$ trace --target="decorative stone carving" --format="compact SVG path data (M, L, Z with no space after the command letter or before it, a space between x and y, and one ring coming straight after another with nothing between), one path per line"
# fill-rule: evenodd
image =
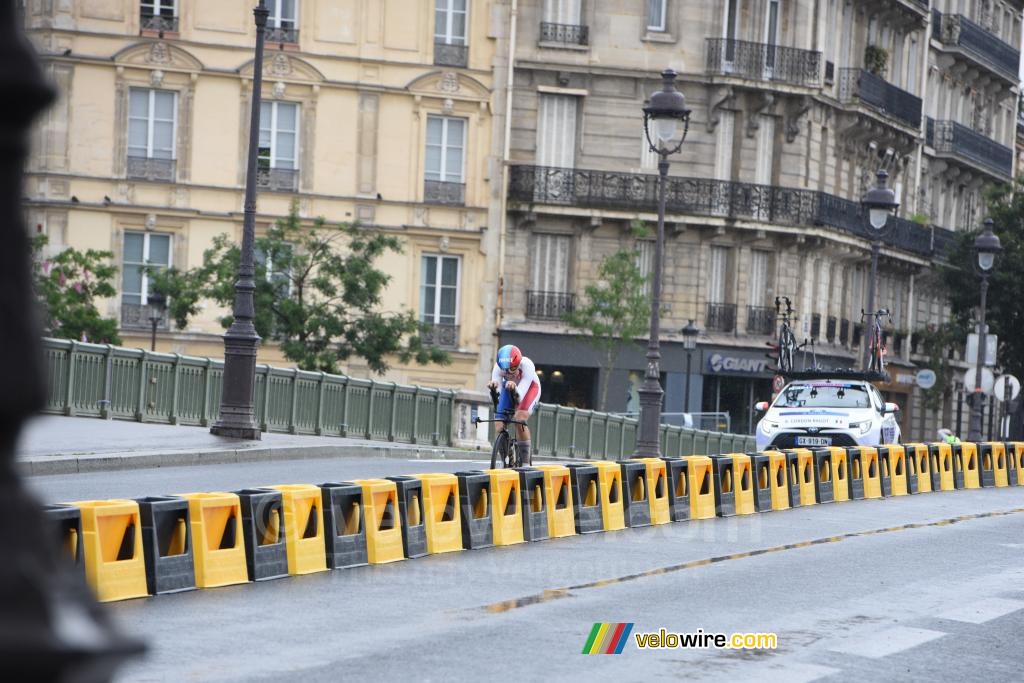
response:
M155 214L151 213L147 215L145 221L145 226L146 230L153 230L156 226L156 222L157 218Z
M159 69L156 69L150 72L150 82L153 86L158 88L162 86L164 79L165 75L163 71Z
M442 113L445 115L452 115L453 111L454 104L452 98L445 98L442 104Z
M454 72L444 72L438 82L438 89L442 92L455 93L459 91L460 89L458 74Z
M284 96L286 91L286 87L285 83L281 81L278 81L273 84L272 91L273 97L276 99L282 99Z
M157 41L152 43L148 54L146 58L147 62L155 64L172 64L172 58L168 46L163 41Z
M792 143L800 133L800 121L808 112L811 109L813 102L811 98L807 96L803 96L789 102L786 113L785 120L785 134L787 143Z
M273 59L271 64L268 70L271 75L278 76L288 76L292 74L293 68L289 59L288 56L282 53L278 53Z
M443 253L447 253L450 248L450 240L448 236L444 236L440 238L438 249Z
M721 86L713 89L708 100L707 132L714 132L720 120L720 111L733 100L734 94L733 90L731 86Z

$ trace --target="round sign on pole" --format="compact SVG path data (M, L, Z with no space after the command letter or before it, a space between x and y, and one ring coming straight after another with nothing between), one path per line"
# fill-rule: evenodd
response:
M782 391L785 385L785 378L781 375L775 375L772 381L772 391L776 394Z
M993 391L995 398L999 401L1003 401L1006 396L1007 389L1009 389L1009 400L1014 400L1020 392L1021 385L1019 381L1015 376L1008 374L1004 374L995 380Z
M982 367L981 389L983 393L988 394L992 393L995 383L995 378L993 373L988 367ZM976 384L976 368L972 367L965 372L964 379L964 386L969 394L974 391Z
M916 384L922 389L927 390L932 388L935 384L937 380L936 373L930 369L921 369L916 376Z

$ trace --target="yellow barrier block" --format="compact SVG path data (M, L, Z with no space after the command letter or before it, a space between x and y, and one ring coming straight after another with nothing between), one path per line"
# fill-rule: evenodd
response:
M318 486L305 484L286 484L267 487L281 492L285 527L285 540L289 575L303 575L327 570L322 508L322 495Z
M188 501L194 555L196 587L208 588L247 583L248 577L242 528L242 518L239 498L237 494L226 492L210 492L206 493L188 493L179 495Z
M927 444L917 443L913 443L904 445L908 466L908 482L910 477L916 477L917 487L918 493L932 492L931 477L931 469L928 448ZM913 464L912 471L910 468L911 461Z
M351 480L362 488L367 540L368 560L369 564L380 564L404 560L405 556L401 532L401 521L399 511L397 484L393 481L382 479L359 479Z
M815 493L814 470L813 452L805 448L794 448L789 451L797 454L797 471L795 477L799 484L800 502L802 506L807 506L817 504L817 499ZM795 474L791 471L791 477Z
M902 496L909 495L908 484L908 472L906 452L903 446L899 445L888 445L891 485L892 496Z
M667 473L665 462L659 458L637 458L637 460L644 462L650 512L650 520L652 525L665 524L671 522Z
M850 500L849 482L847 470L848 470L848 457L845 447L832 446L827 448L831 455L831 461L834 502L845 502Z
M977 444L969 442L963 442L961 445L961 455L962 469L964 477L964 488L969 489L975 489L980 488L980 465L977 450Z
M688 463L688 471L690 495L690 519L706 519L716 517L714 493L712 486L712 463L710 458L706 456L684 456Z
M881 482L880 475L880 467L877 448L869 446L860 446L863 467L864 499L882 498Z
M1005 444L1001 442L991 442L991 451L994 469L994 479L996 487L1006 487L1009 485L1008 478L1008 469Z
M769 458L769 482L772 511L789 509L788 486L786 476L786 459L783 453L775 451L769 451L765 453Z
M426 473L412 475L422 481L425 525L428 553L433 554L461 551L463 549L458 480L454 474L442 473Z
M142 547L140 514L138 503L133 500L116 500L80 501L70 503L81 510L84 558L87 581L94 591L99 601L103 602L148 596L145 565Z
M518 472L508 469L488 469L492 496L493 543L497 546L505 546L523 543L524 539L523 514L521 500L520 478Z
M572 494L569 469L560 465L540 465L536 467L544 472L545 491L549 502L548 511L548 519L549 537L554 538L576 535Z
M1011 446L1007 453L1009 468L1016 472L1016 482L1018 486L1024 486L1024 442L1011 442L1007 445Z
M752 461L748 455L740 453L727 454L732 459L734 480L735 508L737 515L755 514L757 512L754 500Z
M939 491L951 491L956 489L955 478L955 471L958 470L963 473L963 464L964 460L962 450L960 455L956 456L957 463L954 467L954 457L950 444L944 443L940 443L938 449L938 456L937 461L933 461L932 466L933 474L938 473L939 477ZM977 480L976 456L975 459L975 479Z
M622 473L620 465L616 462L608 461L591 461L588 463L597 467L601 491L601 502L603 522L605 531L625 529L624 514L624 507L622 495Z

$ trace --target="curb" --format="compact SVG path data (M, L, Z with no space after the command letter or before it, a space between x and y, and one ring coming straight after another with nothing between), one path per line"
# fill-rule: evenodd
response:
M118 453L40 456L18 459L16 468L25 476L39 476L189 466L230 464L247 462L342 458L375 458L416 459L425 457L447 459L480 458L484 452L451 448L404 446L354 445L336 446L268 447L198 451L130 452Z

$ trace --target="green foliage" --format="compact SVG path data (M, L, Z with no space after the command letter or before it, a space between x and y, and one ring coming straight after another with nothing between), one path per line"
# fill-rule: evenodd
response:
M925 213L918 212L911 215L908 219L915 223L923 226L927 226L931 224L931 219L929 215Z
M51 258L44 258L42 252L47 243L46 235L39 235L32 240L34 288L41 305L45 333L53 337L102 343L121 344L118 332L118 321L102 317L96 307L94 299L112 297L117 295L113 282L118 270L112 263L113 253L91 249L84 252L69 247Z
M390 277L375 267L375 261L389 253L401 252L399 239L349 225L330 226L320 217L311 228L303 227L294 204L288 217L280 220L254 243L258 257L255 266L255 327L260 337L277 341L286 357L303 369L336 373L340 362L355 356L364 359L375 373L384 373L390 356L406 362L449 364L449 354L423 343L420 324L412 312L380 312L379 306ZM180 329L198 312L201 299L209 299L230 310L233 304L240 247L222 234L204 254L202 265L188 271L170 269L153 274L153 290L169 295L169 314ZM233 322L230 314L219 321L226 329Z
M584 341L604 355L604 371L602 377L598 410L605 410L610 371L625 344L634 343L635 338L648 334L650 321L651 301L646 291L647 277L641 274L638 264L639 252L636 248L620 251L605 258L598 267L599 282L585 287L585 304L564 316L564 321L572 328L584 333Z
M941 409L944 399L951 391L954 374L949 361L949 353L952 348L961 347L965 341L965 329L955 322L949 322L939 325L931 325L919 331L921 352L928 358L926 366L936 373L936 384L930 389L922 391L926 408L933 410Z
M884 76L887 70L888 56L888 52L883 48L870 44L865 46L864 57L864 68L873 74L880 76Z

